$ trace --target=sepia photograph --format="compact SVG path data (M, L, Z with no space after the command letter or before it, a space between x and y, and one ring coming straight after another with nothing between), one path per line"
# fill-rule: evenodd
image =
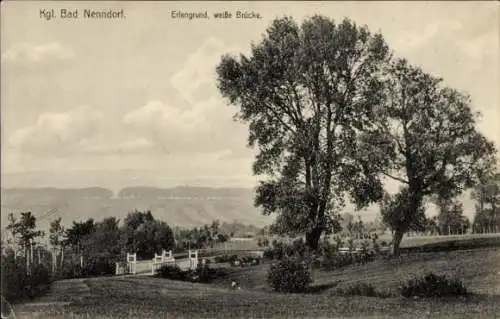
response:
M0 2L1 100L1 224L1 319L75 318L500 318L500 1L20 1L8 0Z

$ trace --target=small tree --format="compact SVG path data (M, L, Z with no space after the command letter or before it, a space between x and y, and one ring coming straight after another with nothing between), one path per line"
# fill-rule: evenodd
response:
M473 228L474 232L495 231L500 231L500 172L486 172L481 178L471 194L471 198L477 201L476 208L476 213L474 219Z
M150 211L142 212L136 211L129 214L125 219L123 227L123 236L125 236L124 244L127 251L132 252L137 252L138 256L142 258L152 258L156 252L160 252L164 249L166 250L173 249L175 244L174 235L172 230L165 222L156 220L154 218Z
M36 238L44 236L44 232L36 229L36 217L29 211L27 212L22 212L20 220L16 220L12 214L10 219L10 223L6 228L11 231L13 235L17 240L19 245L24 248L24 252L26 260L26 270L28 274L31 273L31 270L33 262L33 247L35 243Z
M63 243L65 230L61 223L62 219L61 216L55 220L51 222L49 232L49 241L52 248L52 272L53 274L57 272L57 255L60 254L61 261L60 262L62 266L63 262L63 251L64 247Z
M438 226L440 229L440 233L449 235L458 234L462 234L466 232L470 227L470 223L467 217L463 213L463 205L460 203L453 200L439 200L438 202L440 210L438 217Z

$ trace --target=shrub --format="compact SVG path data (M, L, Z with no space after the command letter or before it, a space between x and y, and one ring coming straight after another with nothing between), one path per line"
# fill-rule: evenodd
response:
M269 239L265 237L260 237L257 239L257 243L258 247L265 247L269 246Z
M190 278L192 282L193 281L203 283L209 283L213 281L215 279L225 276L228 274L226 270L221 268L214 268L216 269L211 268L207 265L199 265L197 269L194 271L187 271L191 274Z
M26 273L25 262L24 258L19 258L15 259L13 255L9 256L2 256L1 265L1 294L7 301L12 302L21 299L24 295L24 288L27 283L27 278Z
M437 275L431 272L422 277L416 277L407 281L407 283L403 284L401 288L401 294L405 297L433 297L456 296L462 296L467 295L467 290L464 284L457 278L449 278L444 275Z
M227 271L221 268L212 269L208 265L204 265L198 264L198 267L194 270L188 270L184 271L180 269L178 265L166 265L161 268L158 272L158 276L169 279L173 280L188 281L204 283L210 283L215 279L228 275Z
M273 248L269 247L265 249L263 253L263 258L269 260L275 259L274 258L274 252Z
M374 248L375 252L380 253L381 249L380 251L380 245L378 241L378 236L375 232L372 236L372 242L373 250Z
M351 250L351 252L355 250L354 238L353 240L353 238L349 238L347 242L349 250L350 252Z
M233 262L238 259L238 256L236 255L230 255L224 254L226 255L216 256L214 259L215 262L218 263L222 263Z
M287 249L287 255L289 256L304 257L308 254L309 250L309 249L305 242L302 238L301 238L294 240L291 246L288 247L292 249Z
M335 247L336 251L339 251L341 247L342 247L344 243L342 237L338 235L334 238L335 243Z
M345 267L354 263L355 263L355 254L351 254L333 253L335 254L325 255L323 258L321 262L321 267L326 270L333 270Z
M26 260L21 257L14 258L14 254L9 254L1 256L1 289L0 293L7 301L12 302L21 300L27 297L31 297L38 293L43 288L50 284L52 279L48 268L41 264L33 264L31 270L31 274L27 276L26 269Z
M345 295L356 295L373 297L377 296L377 293L374 286L370 284L364 283L357 283L344 288L338 288L337 293Z
M83 274L87 276L95 276L110 275L114 274L116 269L116 265L111 261L105 258L97 258L91 260L84 265Z
M302 259L296 258L288 258L271 265L268 271L267 280L268 284L276 291L281 292L305 292L312 281L310 269L308 265Z
M175 280L186 280L187 278L187 272L181 270L179 266L175 265L164 265L159 269L158 274L160 277Z
M336 290L336 294L343 295L356 295L372 297L377 297L386 298L394 296L390 291L383 292L379 291L371 284L360 282L355 283L344 288L339 288Z

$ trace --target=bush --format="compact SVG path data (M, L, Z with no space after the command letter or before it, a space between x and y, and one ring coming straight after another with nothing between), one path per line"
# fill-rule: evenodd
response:
M263 253L263 258L269 260L273 260L274 258L274 252L273 248L269 247L265 249Z
M47 267L42 264L34 264L33 263L30 276L26 274L26 261L23 257L14 258L14 254L6 256L2 255L1 262L1 294L8 302L14 302L28 297L32 297L38 293L43 288L50 284L52 280L51 275Z
M65 264L61 272L62 277L63 279L80 278L84 275L83 270L80 265L79 263L65 263Z
M291 243L284 243L280 241L274 240L273 239L272 246L273 247L269 247L264 250L264 258L273 260L281 260L290 257L294 257L303 258L309 255L310 253L309 247L308 247L303 239L301 238L295 240Z
M25 262L24 258L19 258L15 259L13 255L9 256L2 256L1 265L1 294L4 298L10 302L18 300L24 297L24 288L27 284L27 278L26 273Z
M462 296L467 295L467 290L464 284L457 278L449 278L444 275L437 275L431 272L422 277L416 277L407 281L407 283L402 285L401 290L401 294L405 297L433 297L456 296Z
M377 291L375 287L371 284L359 282L344 288L340 288L336 290L336 294L343 295L355 295L373 297L380 297L385 298L394 296L389 291L383 292Z
M356 295L373 297L377 296L377 293L374 286L370 284L364 283L356 283L356 284L349 286L348 287L343 289L339 289L338 292L339 294L350 295Z
M211 268L207 265L199 265L197 269L193 271L188 271L188 273L190 273L189 279L190 277L191 281L203 283L210 283L214 280L221 277L226 276L227 274L226 270L225 270L221 268L214 268L216 269Z
M116 265L111 261L105 258L98 258L96 259L91 260L86 264L84 265L83 274L87 276L95 276L110 275L114 274L116 269Z
M224 254L226 255L216 256L214 259L215 262L218 263L225 263L229 262L231 263L238 259L238 256L236 255L230 255Z
M160 277L175 280L186 280L187 278L187 272L181 270L179 266L175 265L164 265L159 269L158 274Z
M306 244L304 240L301 238L294 240L291 246L287 251L287 255L290 256L300 257L302 258L309 254L309 248Z
M334 254L325 255L321 261L320 264L321 267L326 270L333 270L345 267L354 263L355 263L355 254L351 254L349 253L345 254L339 253L332 253Z
M160 268L157 275L163 278L174 280L187 281L205 283L210 283L215 279L227 275L227 272L223 269L220 268L216 269L212 269L207 265L203 265L199 264L195 270L188 270L184 271L180 269L178 265L166 265Z
M305 292L312 281L311 274L309 267L302 259L296 258L287 258L272 265L269 269L267 277L267 282L275 291L282 292Z

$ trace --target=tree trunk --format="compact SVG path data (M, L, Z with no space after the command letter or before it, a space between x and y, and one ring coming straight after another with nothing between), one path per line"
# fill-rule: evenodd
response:
M323 231L319 228L313 228L312 230L306 233L306 243L307 245L311 250L316 251L318 248L319 242L322 232Z
M52 251L52 275L54 276L56 272L57 262L56 254L57 254L56 248L53 248Z
M400 245L403 238L404 232L401 230L397 230L394 232L393 241L393 249L392 254L397 257L400 256Z
M64 249L65 248L61 247L61 251L60 264L59 271L61 271L62 273L64 258Z

